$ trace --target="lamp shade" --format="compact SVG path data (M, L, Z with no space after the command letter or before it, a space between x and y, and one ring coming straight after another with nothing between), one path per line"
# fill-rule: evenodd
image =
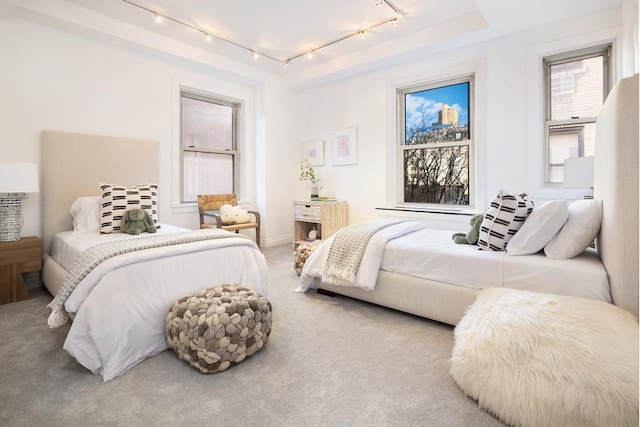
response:
M590 157L578 157L565 159L564 166L564 187L569 188L592 188L594 184L594 159L591 155Z
M39 192L39 183L37 166L35 163L13 162L0 162L0 193L35 193Z

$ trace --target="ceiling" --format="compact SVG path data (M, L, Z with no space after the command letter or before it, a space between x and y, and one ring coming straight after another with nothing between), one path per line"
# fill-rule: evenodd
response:
M506 0L387 0L376 6L376 0L90 0L55 0L61 4L70 4L138 29L165 37L263 71L278 74L343 67L371 66L374 61L382 61L403 52L413 51L445 42L464 39L467 44L612 7L620 4L622 0L538 0L534 2ZM356 33L386 22L366 32L364 40ZM166 17L161 23L156 23L154 12ZM38 4L47 5L44 1L30 0L32 9ZM22 0L5 0L21 6ZM395 26L389 21L397 17L399 25ZM215 36L209 41L205 40L205 33ZM315 50L314 58L308 58L307 53ZM252 52L260 53L254 59Z

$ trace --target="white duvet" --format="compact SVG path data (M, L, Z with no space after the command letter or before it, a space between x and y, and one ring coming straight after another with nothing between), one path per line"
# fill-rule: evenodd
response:
M268 296L266 261L254 242L245 238L233 237L151 249L117 256L109 259L101 264L80 283L65 303L65 309L75 316L63 348L93 373L102 375L105 381L111 380L147 358L165 350L167 346L164 332L166 315L175 300L199 290L225 284L241 284Z
M504 252L482 251L475 245L456 245L451 238L453 231L429 229L416 226L412 230L410 221L384 229L374 235L366 249L356 277L356 286L368 290L374 290L379 270L468 288L483 289L494 287L504 287L596 299L611 303L611 298L607 273L596 252L589 249L572 259L558 260L548 258L542 253L524 256L511 256ZM300 284L294 291L301 292L317 286L322 279L322 273L333 238L329 238L313 252L306 262L301 273Z

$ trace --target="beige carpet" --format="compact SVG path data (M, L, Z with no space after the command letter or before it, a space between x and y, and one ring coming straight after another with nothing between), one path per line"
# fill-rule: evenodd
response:
M298 277L293 269L291 246L263 249L269 264L270 296L274 312L272 336L266 347L254 356L222 373L203 375L168 351L146 360L119 378L106 383L82 367L61 348L69 326L49 330L46 321L49 311L45 306L51 298L46 292L36 291L30 300L0 306L0 426L167 426L192 424L217 426L502 426L500 422L479 408L476 402L464 396L448 374L453 338L453 327L342 297L331 298L312 291L306 294L293 293Z

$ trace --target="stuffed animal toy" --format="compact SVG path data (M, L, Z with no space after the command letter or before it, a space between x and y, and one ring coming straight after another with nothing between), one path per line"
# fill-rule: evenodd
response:
M475 214L470 220L471 229L466 233L453 233L452 238L456 244L470 244L474 245L477 244L479 237L479 233L480 227L484 217L484 214Z
M137 235L143 232L156 233L156 228L150 215L148 212L142 209L130 209L124 213L122 220L121 231L133 235Z
M251 218L247 211L239 206L235 206L233 209L234 220L236 224L251 222Z
M227 225L230 224L234 224L235 222L235 218L234 207L229 204L225 204L221 206L219 211L222 223Z

